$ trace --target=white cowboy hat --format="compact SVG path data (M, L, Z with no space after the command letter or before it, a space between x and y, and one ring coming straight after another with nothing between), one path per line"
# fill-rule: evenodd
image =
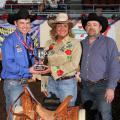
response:
M66 23L71 24L72 28L74 26L73 23L69 18L67 14L68 13L58 13L56 17L53 17L48 20L48 25L52 28L55 24L62 23Z

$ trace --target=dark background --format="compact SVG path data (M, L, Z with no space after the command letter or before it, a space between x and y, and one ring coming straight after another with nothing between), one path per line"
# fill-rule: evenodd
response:
M120 120L120 84L119 82L115 92L115 98L112 104L113 110L113 117L114 119L112 120ZM3 81L1 81L0 84L0 120L6 120L6 115L7 117L5 110L5 97L3 91ZM38 101L42 103L44 98L44 96L40 91L40 82L35 82L37 83L30 83L29 85L31 89L31 90L34 95L38 100ZM79 95L78 93L77 105L80 105L80 94ZM78 92L80 93L80 90L79 88Z

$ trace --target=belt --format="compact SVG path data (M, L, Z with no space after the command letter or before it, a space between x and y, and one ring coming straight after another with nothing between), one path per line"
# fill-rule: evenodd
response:
M71 76L61 77L56 80L67 80L75 77L75 75Z
M21 79L20 80L21 85L22 84L26 84L30 82L31 82L35 81L30 78L23 78Z
M94 81L88 80L84 82L89 82L87 83L91 84L103 83L107 80L105 79L99 79L101 80Z
M5 80L9 80L17 82L17 81L21 83L22 84L27 84L30 79L31 78L27 78L15 79L9 78L11 79L7 79Z

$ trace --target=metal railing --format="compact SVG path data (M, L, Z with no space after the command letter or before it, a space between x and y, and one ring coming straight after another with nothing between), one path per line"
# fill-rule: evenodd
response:
M4 9L3 10L1 10L0 9L0 14L2 14L2 11L4 10L7 11L9 13L13 13L17 11L18 9L22 7L22 8L24 7L28 9L29 9L30 12L36 14L40 15L43 14L47 14L45 15L52 14L57 14L59 12L67 12L67 13L72 15L74 16L78 16L83 13L97 12L97 8L102 8L102 14L108 14L106 15L117 14L119 17L120 15L120 4L59 4L60 7L61 5L63 9L45 9L44 12L40 12L39 8L39 4L30 3L26 4L18 4L14 3L16 4L6 4Z

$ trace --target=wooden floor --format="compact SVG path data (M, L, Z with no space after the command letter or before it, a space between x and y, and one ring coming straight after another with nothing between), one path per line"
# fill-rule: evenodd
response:
M115 96L115 98L112 105L113 105L113 120L120 120L120 83L119 83L116 89ZM0 120L6 120L5 103L5 99L3 91L3 82L0 82ZM42 93L40 91L40 82L36 82L38 83L32 83L29 85L32 91L35 96L39 101L39 102L43 102L44 97ZM81 104L80 103L80 94L78 94L77 105Z

